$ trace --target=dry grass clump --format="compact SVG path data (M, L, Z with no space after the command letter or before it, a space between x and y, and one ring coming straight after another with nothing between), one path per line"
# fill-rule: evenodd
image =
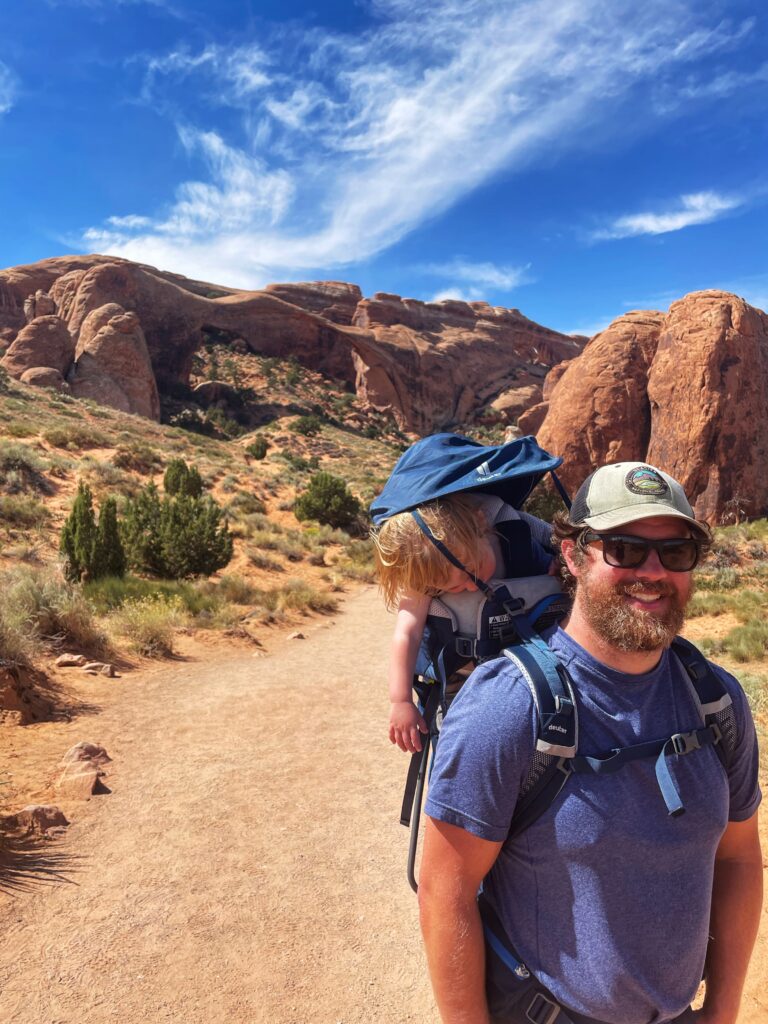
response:
M126 640L131 649L146 657L155 658L168 656L173 653L174 632L187 624L189 616L180 597L155 594L139 598L127 600L109 616L108 627L113 634Z
M43 438L54 447L74 451L90 448L109 447L109 436L83 423L73 424L51 426L43 432ZM74 414L79 417L80 413Z
M99 624L92 608L78 588L66 581L58 569L39 569L21 566L0 574L3 601L0 607L0 630L6 658L14 661L14 656L26 662L47 647L58 647L65 643L93 652L100 652L106 649L106 636Z
M33 496L25 494L0 495L0 523L7 531L14 528L21 529L36 529L44 526L50 518L48 510L45 505Z

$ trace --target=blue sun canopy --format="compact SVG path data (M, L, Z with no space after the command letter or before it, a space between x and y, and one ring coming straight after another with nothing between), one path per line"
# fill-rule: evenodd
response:
M450 433L441 433L426 437L413 444L400 458L380 495L372 502L370 510L373 523L377 526L390 517L446 495L467 491L483 492L495 495L517 509L521 506L535 485L549 472L561 465L562 458L551 455L539 446L534 437L526 436L495 446L485 446L468 438Z

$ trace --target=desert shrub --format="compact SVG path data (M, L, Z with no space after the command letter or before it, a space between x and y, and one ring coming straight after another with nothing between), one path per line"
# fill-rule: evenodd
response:
M164 476L163 482L165 493L169 495L185 495L197 498L201 496L203 489L202 477L196 467L190 466L181 458L174 458L169 461Z
M280 572L284 571L282 563L266 554L261 550L257 548L249 548L247 550L247 555L250 562L254 567L265 571Z
M83 579L96 579L102 576L119 576L124 574L126 566L125 552L118 529L116 503L113 498L107 499L102 505L97 526L90 487L81 480L71 511L61 530L59 550L63 560L65 575L69 581L78 582Z
M687 615L690 617L697 617L705 615L717 616L726 613L729 609L729 604L727 596L718 592L697 592L693 596L687 608Z
M175 630L184 626L188 617L181 600L178 596L168 597L161 594L157 594L137 599L128 599L109 618L109 625L114 634L127 639L131 648L144 656L153 658L167 656L173 654L173 640Z
M267 438L260 434L249 444L245 448L245 452L253 458L257 460L263 460L267 453L269 446L269 442Z
M107 436L81 423L64 426L53 426L43 432L43 438L54 447L75 451L89 448L106 447L110 444ZM76 412L74 416L80 416Z
M711 572L705 572L697 573L696 580L698 587L703 590L721 591L726 590L733 590L739 586L741 579L739 572L731 566L718 568Z
M135 601L150 598L159 598L180 601L185 611L194 616L216 610L222 601L214 591L209 591L190 581L159 580L127 575L122 578L107 577L84 585L83 592L89 603L101 616L120 608L127 601Z
M319 433L322 428L322 420L315 414L301 416L290 424L288 429L304 436L313 436Z
M14 419L5 424L4 431L7 435L20 439L35 436L38 432L38 428L21 420Z
M142 442L132 442L118 445L113 458L113 465L120 469L127 470L145 475L151 473L160 468L163 460L160 454L148 445Z
M125 517L120 527L129 565L136 570L171 579L183 579L210 575L228 564L232 557L233 543L222 509L209 497L194 497L184 494L160 498L156 487L149 483L134 500L127 502Z
M729 653L738 662L746 662L762 659L768 652L768 622L761 620L752 620L732 630L722 642L722 649Z
M28 495L0 495L0 522L7 529L17 528L22 529L31 529L43 526L49 520L49 513L45 505L32 496Z
M248 491L237 491L230 500L227 509L230 511L249 517L255 514L264 514L265 510L265 505L263 500L259 496L252 492Z
M314 519L321 523L340 528L351 526L357 521L361 511L360 502L349 490L344 481L325 471L320 471L313 475L306 490L297 499L294 505L295 516L300 520Z
M219 581L217 590L220 596L226 601L241 605L247 605L254 601L256 594L256 588L248 581L237 575L223 575Z
M106 642L105 635L95 620L93 610L81 592L55 570L23 567L4 573L0 579L3 590L2 616L7 626L16 633L25 635L28 649L35 649L45 642L66 642L91 650L103 650Z
M738 550L732 542L720 536L716 536L713 542L707 561L708 567L718 569L738 565L740 561Z
M16 493L32 490L44 493L50 493L50 487L44 475L46 464L35 451L25 444L14 443L5 445L0 451L0 478L6 491L10 493Z
M557 491L546 481L541 481L534 489L523 504L524 511L541 519L548 523L552 522L556 513L564 510L565 506L563 500Z

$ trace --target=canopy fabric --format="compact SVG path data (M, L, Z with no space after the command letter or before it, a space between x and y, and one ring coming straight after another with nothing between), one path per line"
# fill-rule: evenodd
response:
M542 477L562 463L562 458L551 455L539 446L533 436L525 436L497 446L484 446L468 438L453 433L440 433L423 438L408 448L398 461L380 495L372 502L370 510L373 523L377 526L390 517L446 495L467 491L484 492L496 495L515 508L519 508Z

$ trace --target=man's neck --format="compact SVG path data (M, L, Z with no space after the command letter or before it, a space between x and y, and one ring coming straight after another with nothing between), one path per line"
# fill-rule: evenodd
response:
M595 632L589 624L579 613L578 607L574 607L569 615L561 624L562 629L577 643L598 661L610 668L628 674L644 674L653 670L658 663L664 650L664 646L651 651L623 651L616 648Z

